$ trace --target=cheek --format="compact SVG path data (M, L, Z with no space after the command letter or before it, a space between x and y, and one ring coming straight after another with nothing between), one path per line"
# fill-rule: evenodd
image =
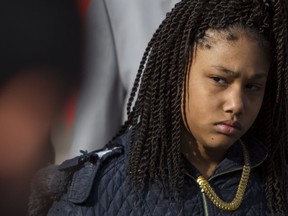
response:
M221 98L219 98L217 94L207 87L207 83L205 83L205 80L200 78L195 78L191 77L190 81L190 85L188 89L187 88L186 103L186 114L187 120L191 125L194 121L194 124L199 123L203 123L209 119L213 115L216 113L217 109L220 105Z

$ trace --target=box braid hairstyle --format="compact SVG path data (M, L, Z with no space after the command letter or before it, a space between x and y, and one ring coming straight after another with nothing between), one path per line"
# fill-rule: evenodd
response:
M206 30L211 29L227 32L240 28L249 34L254 34L261 44L268 44L271 55L271 68L262 107L254 124L244 136L244 140L254 135L267 145L269 155L263 170L266 197L272 214L284 215L286 211L287 197L286 191L287 183L287 171L286 167L288 152L287 144L288 124L287 114L288 84L287 23L287 2L282 0L271 0L267 2L263 0L182 0L173 9L155 32L144 53L129 100L127 109L128 119L124 124L119 134L130 129L131 133L131 144L129 152L129 174L133 185L138 186L143 185L144 178L150 182L167 182L166 186L174 197L177 191L181 191L184 178L184 168L180 148L180 139L182 119L181 111L182 93L185 95L186 78L192 59L193 45L204 40Z

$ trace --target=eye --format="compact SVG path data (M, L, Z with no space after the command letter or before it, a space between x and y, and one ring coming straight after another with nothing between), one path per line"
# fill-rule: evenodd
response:
M248 84L244 87L248 90L251 91L261 91L262 89L262 85L256 84Z
M216 76L211 76L210 79L211 79L218 84L225 85L223 84L228 84L228 81L224 78Z

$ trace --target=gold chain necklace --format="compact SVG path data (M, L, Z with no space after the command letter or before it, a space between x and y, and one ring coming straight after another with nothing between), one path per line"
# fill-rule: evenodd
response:
M228 211L233 211L237 209L241 204L243 200L244 196L248 183L251 169L250 165L249 154L247 149L244 143L240 140L241 145L243 150L244 160L244 164L242 174L237 191L235 196L231 202L226 202L219 198L209 183L203 176L199 176L197 179L197 183L198 183L201 189L201 192L206 194L207 197L211 200L214 205L221 209Z

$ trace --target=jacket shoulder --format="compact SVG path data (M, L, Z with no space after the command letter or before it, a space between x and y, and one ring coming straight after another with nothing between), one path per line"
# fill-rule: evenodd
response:
M29 215L33 216L36 215L47 215L47 213L53 204L65 196L65 201L69 203L79 204L85 202L88 198L91 192L94 182L95 177L99 175L99 173L105 171L106 164L113 164L114 159L121 157L124 152L124 145L126 141L125 135L115 139L115 143L108 148L103 149L91 152L90 153L82 151L82 155L76 157L65 161L58 166L55 165L45 168L38 173L33 183L32 192L29 203Z
M83 203L87 200L90 193L96 177L98 175L106 170L107 164L113 164L116 158L117 158L123 154L123 147L115 147L111 149L107 149L89 154L88 159L84 159L85 161L79 170L74 173L70 184L67 190L67 194L66 199L70 202L77 204Z

